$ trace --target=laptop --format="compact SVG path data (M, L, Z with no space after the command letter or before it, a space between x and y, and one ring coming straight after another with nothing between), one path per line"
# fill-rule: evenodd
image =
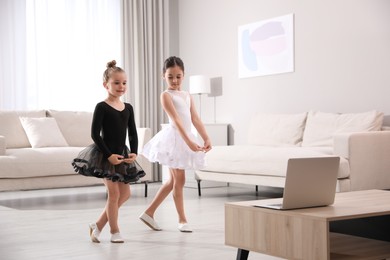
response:
M288 160L288 163L284 189L283 194L282 203L268 204L261 204L261 201L254 206L259 207L283 210L304 208L326 206L333 204L335 196L340 157L315 157L313 158L292 158Z

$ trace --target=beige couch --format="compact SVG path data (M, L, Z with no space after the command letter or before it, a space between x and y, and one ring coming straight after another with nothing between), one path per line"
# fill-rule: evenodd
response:
M364 113L344 114L336 114L311 111L307 113L275 115L271 114L259 114L253 118L249 129L247 145L216 146L206 154L206 160L207 166L203 169L195 172L195 177L198 182L199 195L201 195L201 180L257 185L276 187L284 187L288 158L302 157L340 156L340 164L338 176L338 192L371 189L390 189L390 132L382 126L384 115L376 111L369 111Z
M82 176L74 172L71 162L83 148L93 143L90 134L92 112L82 112L47 110L37 110L35 111L0 111L0 191L72 187L102 184L102 179ZM147 196L147 184L152 178L152 165L140 154L137 160L147 175L140 180L145 183L145 196ZM151 137L151 132L149 128L138 128L139 153L143 146Z

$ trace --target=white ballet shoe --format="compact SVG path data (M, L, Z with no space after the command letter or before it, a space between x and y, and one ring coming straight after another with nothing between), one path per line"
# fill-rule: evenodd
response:
M124 240L119 232L112 234L111 237L111 242L114 243L124 243Z
M159 226L155 220L145 213L142 213L139 217L140 220L142 221L148 226L152 229L156 231L160 231L162 230Z
M179 223L178 225L178 229L182 232L186 232L188 233L193 232L193 231L189 224L187 223Z
M92 242L96 243L100 243L99 239L100 233L100 231L97 226L96 223L90 223L89 225L90 231L90 235Z

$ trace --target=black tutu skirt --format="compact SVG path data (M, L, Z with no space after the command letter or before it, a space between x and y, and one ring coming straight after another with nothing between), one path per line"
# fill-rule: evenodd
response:
M129 164L124 162L120 164L116 165L111 164L108 159L103 157L103 155L96 145L92 144L87 147L80 152L77 158L73 159L72 164L76 173L89 177L104 178L116 182L130 183L139 181L143 177L145 176L145 173L138 163L135 161ZM129 150L126 146L123 156L127 157L129 153Z

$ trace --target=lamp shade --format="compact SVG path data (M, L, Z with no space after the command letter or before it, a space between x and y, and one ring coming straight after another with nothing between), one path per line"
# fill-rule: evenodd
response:
M189 90L190 94L209 94L210 92L210 79L207 77L203 75L193 75L195 76L190 76L189 81Z

